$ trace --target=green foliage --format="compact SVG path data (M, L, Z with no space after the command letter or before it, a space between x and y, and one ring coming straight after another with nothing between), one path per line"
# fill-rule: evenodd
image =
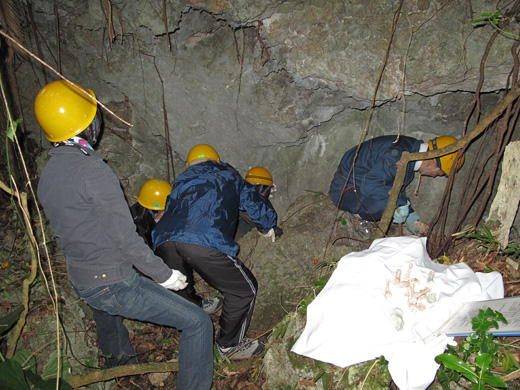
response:
M58 360L56 350L51 354L41 375L37 374L36 360L33 354L29 350L18 349L12 359L6 358L0 364L0 382L3 390L23 390L27 389L40 390L49 390L56 389L56 376ZM5 334L18 320L23 309L22 305L12 312L0 319L0 335ZM62 365L62 374L71 375L71 368L67 360L62 358L60 361ZM72 388L67 382L62 379L59 386L59 390L71 390Z
M317 383L321 378L324 382L325 380L326 379L331 380L333 375L331 374L332 369L331 365L328 364L320 361L315 361L315 363L316 367L320 369L320 370L315 376L313 380L314 383Z
M299 310L299 313L304 315L307 313L307 309L308 305L312 302L313 299L310 297L306 297L300 302L298 306Z
M504 15L500 10L493 12L486 12L481 14L481 18L475 19L471 21L476 27L486 25L488 24L499 32L506 37L511 39L518 40L520 39L519 35L513 32L507 31L504 30L505 26L511 26L514 22L518 22L518 13L516 13L511 16Z
M485 23L489 23L496 27L498 27L500 21L504 19L502 14L501 11L496 11L492 13L488 12L484 13L481 14L482 18L476 19L471 22L476 25L479 24Z
M387 361L385 357L385 355L384 357L383 355L379 357L379 364L384 368L388 367L389 363L388 359Z
M231 370L231 362L228 356L224 355L225 356L221 356L217 346L215 344L214 349L213 358L214 364L218 364L224 362L225 362L229 370L230 368Z
M289 386L291 385L283 386L285 387L278 389L281 390L296 390L298 385L298 384L293 385L295 386Z
M14 121L12 126L8 123L6 128L7 128L6 134L8 138L12 141L14 141L14 135L16 132L17 126L24 120L20 119L17 119L19 120Z
M0 319L0 336L3 335L11 329L11 328L18 320L24 308L23 306L18 306L17 308L5 316L1 318Z
M518 259L520 256L520 246L512 242L508 243L507 248L502 248L500 243L494 238L491 232L487 226L482 225L483 232L479 232L475 230L474 232L465 235L465 237L476 240L480 241L479 246L486 248L486 255L492 252L496 252L500 256L508 256L514 259ZM518 236L520 235L517 226L512 226Z
M344 225L348 224L347 223L346 219L343 217L338 217L336 220L336 222L338 222Z
M51 390L56 389L56 379L55 375L57 367L57 353L51 354L42 375L37 374L36 369L36 365L34 357L29 351L21 350L15 354L12 359L5 359L0 365L0 382L3 390ZM72 388L64 379L60 379L58 388L61 390L72 390ZM62 372L70 373L70 367L67 361L63 359L61 361L64 367Z
M279 339L284 337L286 333L289 323L288 321L282 321L275 326L273 330L272 337L275 339Z
M315 265L315 269L325 268L330 269L334 269L337 265L338 261L339 263L340 258L335 257L328 261L323 261L319 262Z
M91 358L87 358L89 359L84 359L83 363L86 367L93 368L94 368L94 360Z
M499 321L507 324L507 321L502 314L489 308L485 311L480 309L478 316L472 319L472 329L475 331L469 335L461 345L454 347L449 345L446 352L436 357L436 360L441 366L437 375L437 379L442 385L444 390L448 390L450 382L457 382L462 376L469 380L472 384L471 390L480 390L490 386L500 388L507 388L507 386L501 378L494 376L491 370L501 363L506 355L499 355L499 349L500 345L494 341L494 335L488 331L492 328L499 328ZM510 365L511 363L507 358L506 360Z

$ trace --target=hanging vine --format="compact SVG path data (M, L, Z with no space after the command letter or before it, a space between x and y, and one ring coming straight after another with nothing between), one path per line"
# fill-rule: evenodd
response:
M430 230L428 234L428 250L431 256L435 258L448 251L457 233L466 226L475 226L480 222L492 195L499 169L499 165L507 145L510 141L517 122L520 109L520 101L516 99L511 99L501 113L481 131L487 142L481 142L479 153L476 153L463 183L460 187L464 190L458 199L454 199L453 190L455 183L454 175L450 176L442 197L441 204L430 226ZM480 63L480 73L473 103L466 117L463 133L466 134L469 121L473 118L475 125L473 132L484 122L480 121L481 111L481 96L484 79L484 70L491 49L496 40L514 19L520 10L520 1L516 0L509 9L501 10L502 14L511 16L502 19L495 31L491 36L486 47ZM513 67L504 90L508 91L514 85L509 94L514 93L518 80L519 63L518 54L519 41L513 41L511 52ZM456 219L448 226L448 217L451 205L458 205L450 210L456 210ZM465 152L469 144L466 144L459 154Z

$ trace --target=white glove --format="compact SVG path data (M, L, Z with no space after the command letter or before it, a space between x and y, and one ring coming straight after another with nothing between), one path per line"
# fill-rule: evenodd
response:
M263 233L259 232L259 234L265 237L271 237L273 243L274 243L276 238L275 235L274 228L271 228L267 233Z
M187 287L188 283L185 281L187 280L186 276L179 271L175 270L172 270L172 273L168 280L162 283L158 284L168 289L176 291L181 290Z

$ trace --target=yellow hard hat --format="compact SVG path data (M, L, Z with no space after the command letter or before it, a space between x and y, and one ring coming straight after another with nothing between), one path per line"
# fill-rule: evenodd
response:
M436 158L437 166L447 175L449 174L452 166L457 155L457 152L455 152L450 154L439 157ZM453 144L458 140L456 138L449 136L441 136L429 141L429 145L428 150L433 150L440 149L444 147ZM465 157L463 154L459 159L457 164L456 171L458 171L462 166L464 162Z
M145 182L141 188L137 198L138 203L144 207L148 209L155 210L164 210L167 197L170 193L173 187L167 182L160 179L155 178L149 180Z
M271 186L273 185L273 181L272 176L268 170L262 167L258 166L250 169L246 175L245 180L253 184L259 184Z
M34 107L36 117L41 127L46 134L48 140L52 142L59 142L70 138L78 134L87 128L93 120L97 111L97 102L82 91L82 89L94 97L93 91L63 80L59 80L50 83L43 87L36 96Z
M211 146L206 144L200 144L193 147L190 151L188 155L186 164L188 166L193 162L197 160L204 159L212 159L216 161L220 162L219 156L215 149Z

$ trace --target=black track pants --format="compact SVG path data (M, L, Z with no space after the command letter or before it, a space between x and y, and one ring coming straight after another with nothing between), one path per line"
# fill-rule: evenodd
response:
M234 346L240 342L245 335L250 323L253 312L258 285L257 281L253 274L238 258L234 258L216 250L197 245L175 242L165 242L156 249L156 254L161 257L170 268L178 270L188 277L188 287L177 293L200 306L201 298L196 294L193 284L193 269L209 284L224 296L223 310L219 321L220 329L217 339L217 343L224 348Z

